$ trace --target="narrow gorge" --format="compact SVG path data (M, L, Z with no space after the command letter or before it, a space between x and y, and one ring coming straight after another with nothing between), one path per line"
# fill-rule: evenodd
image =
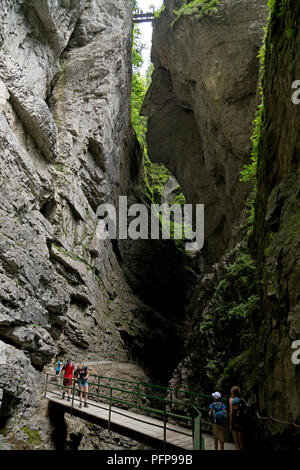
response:
M247 450L300 450L300 189L299 165L300 149L300 2L296 0L165 0L160 10L154 13L151 60L153 64L152 78L138 116L148 132L141 139L132 122L132 96L135 0L2 0L0 8L0 403L0 450L127 450L156 449L154 444L62 412L45 398L45 373L53 373L58 359L90 364L96 374L160 386L160 400L168 386L209 396L217 389L227 398L233 385L238 385L249 406L250 419L245 438ZM117 208L117 230L121 229L120 197L126 197L128 207L141 203L149 211L152 204L204 204L204 245L197 250L188 251L184 240L176 239L173 220L167 224L172 236L153 239L150 228L140 237L101 238L99 228L103 220L98 208L107 203ZM141 406L153 406L154 397L149 394ZM160 236L164 230L164 218L157 215Z

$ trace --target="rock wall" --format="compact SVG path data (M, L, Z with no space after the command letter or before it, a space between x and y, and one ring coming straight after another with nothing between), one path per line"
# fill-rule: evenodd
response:
M258 53L261 43L266 16L266 0L227 0L221 1L216 13L199 18L196 14L183 15L174 23L175 17L173 10L183 5L184 1L164 0L165 9L154 23L152 58L154 65L154 73L144 106L144 112L148 117L148 135L149 155L152 161L164 163L172 172L180 184L189 203L205 203L205 245L203 253L206 269L224 253L229 243L233 226L239 219L250 188L239 182L240 171L249 158L250 147L251 125L258 100L257 92L258 78Z
M1 409L3 426L14 413L17 417L9 421L16 433L21 432L24 420L37 414L42 377L39 372L57 353L72 355L72 351L92 349L109 351L124 347L124 343L113 322L126 311L126 320L130 323L130 310L138 305L126 283L110 243L101 243L96 236L96 209L101 200L114 199L124 160L129 159L133 138L129 120L131 63L131 9L126 2L92 1L53 1L5 2L1 5L0 93L1 97L0 134L1 157L0 226L0 318L1 366L9 370L0 379L4 397Z
M263 84L264 113L262 120L262 130L259 151L257 196L253 243L252 244L253 253L257 258L262 294L264 319L259 335L259 358L260 370L258 387L259 403L262 411L268 415L276 416L300 424L300 365L292 362L292 343L300 338L300 315L299 292L300 266L299 258L300 216L299 190L300 184L299 166L300 156L300 105L292 102L292 95L296 90L291 86L300 76L300 32L299 28L300 6L298 2L284 0L283 2L275 1L272 7L269 27L266 42L265 66ZM299 448L300 436L299 429L279 424L268 423L265 430L269 445L284 448Z
M142 438L140 441L125 436L113 431L109 431L103 427L93 424L87 423L79 418L74 418L67 417L66 420L67 430L64 450L105 450L122 451L149 450L156 451L155 445L143 442Z

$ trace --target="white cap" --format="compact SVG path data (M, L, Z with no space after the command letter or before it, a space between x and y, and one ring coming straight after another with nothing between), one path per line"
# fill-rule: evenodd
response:
M211 395L216 399L220 399L221 398L221 394L220 393L216 391L217 392L215 392Z

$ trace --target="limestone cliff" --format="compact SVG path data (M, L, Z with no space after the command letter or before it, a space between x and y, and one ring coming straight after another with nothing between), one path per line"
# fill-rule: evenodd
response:
M130 123L131 51L131 9L127 1L56 1L55 6L48 0L34 1L1 2L0 88L1 92L0 139L1 152L0 267L0 328L1 352L2 426L13 413L18 418L10 424L17 433L38 408L42 379L39 370L59 353L71 355L77 351L97 350L109 352L124 348L124 343L115 323L129 330L134 314L143 305L131 294L110 242L102 242L96 238L97 218L95 212L100 201L114 200L118 193L117 185L121 177L125 186L122 167L129 162L135 147Z
M249 188L239 182L239 173L249 156L250 146L251 124L258 100L257 92L258 78L258 51L260 47L266 16L266 0L229 0L220 2L216 12L199 18L192 10L175 21L174 9L180 11L183 1L165 0L165 9L154 23L152 58L154 65L153 79L144 106L144 113L149 117L147 138L150 158L155 162L162 162L171 170L183 189L188 202L205 204L205 247L202 254L206 269L224 253L229 243L233 226L239 220Z

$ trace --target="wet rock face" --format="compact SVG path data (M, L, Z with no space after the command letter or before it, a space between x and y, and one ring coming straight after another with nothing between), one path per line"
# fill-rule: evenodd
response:
M16 448L16 440L21 439L29 439L24 431L27 427L34 414L39 412L39 402L42 386L40 374L33 366L29 358L25 353L6 343L0 340L0 365L1 369L0 386L0 426L3 431L8 422L13 422L11 426L6 428L5 437L0 432L0 449L12 449ZM36 416L35 423L30 425L36 426L38 421L44 424L42 417Z
M179 7L182 2L165 1L166 9L154 24L152 56L154 63L154 74L144 107L144 112L148 117L148 141L150 158L156 162L163 162L174 174L181 186L189 203L205 203L206 261L210 263L218 260L228 246L233 225L239 219L248 190L247 186L239 182L241 168L249 160L251 127L257 101L258 63L257 54L261 43L264 25L266 21L266 2L262 0L250 1L222 1L216 15L198 20L193 15L183 16L170 27L174 18L173 9Z
M21 0L15 1L3 0L1 7L1 33L0 40L1 48L5 55L9 55L14 62L21 67L23 78L31 92L44 98L50 90L50 85L54 75L59 69L58 59L67 44L86 1L77 2L76 0L55 0L55 2L48 0Z
M299 186L300 133L299 128L300 106L292 102L293 81L300 76L300 60L299 56L300 32L292 26L299 21L300 6L286 1L281 2L275 1L266 43L265 74L263 82L264 104L263 130L260 147L254 245L258 259L260 276L263 292L263 306L265 317L260 334L261 344L258 357L264 366L264 375L260 377L259 388L260 403L266 412L273 415L281 409L282 415L299 424L300 366L292 362L292 343L300 339L300 324L299 284L300 276L299 249L300 219ZM278 444L283 441L287 448L293 443L295 449L299 447L299 430L280 427L269 426L267 430L269 441Z
M79 418L67 417L65 419L67 431L64 450L112 450L116 451L127 450L155 450L155 447L124 436L112 431L108 431L104 428L98 425L87 423Z

